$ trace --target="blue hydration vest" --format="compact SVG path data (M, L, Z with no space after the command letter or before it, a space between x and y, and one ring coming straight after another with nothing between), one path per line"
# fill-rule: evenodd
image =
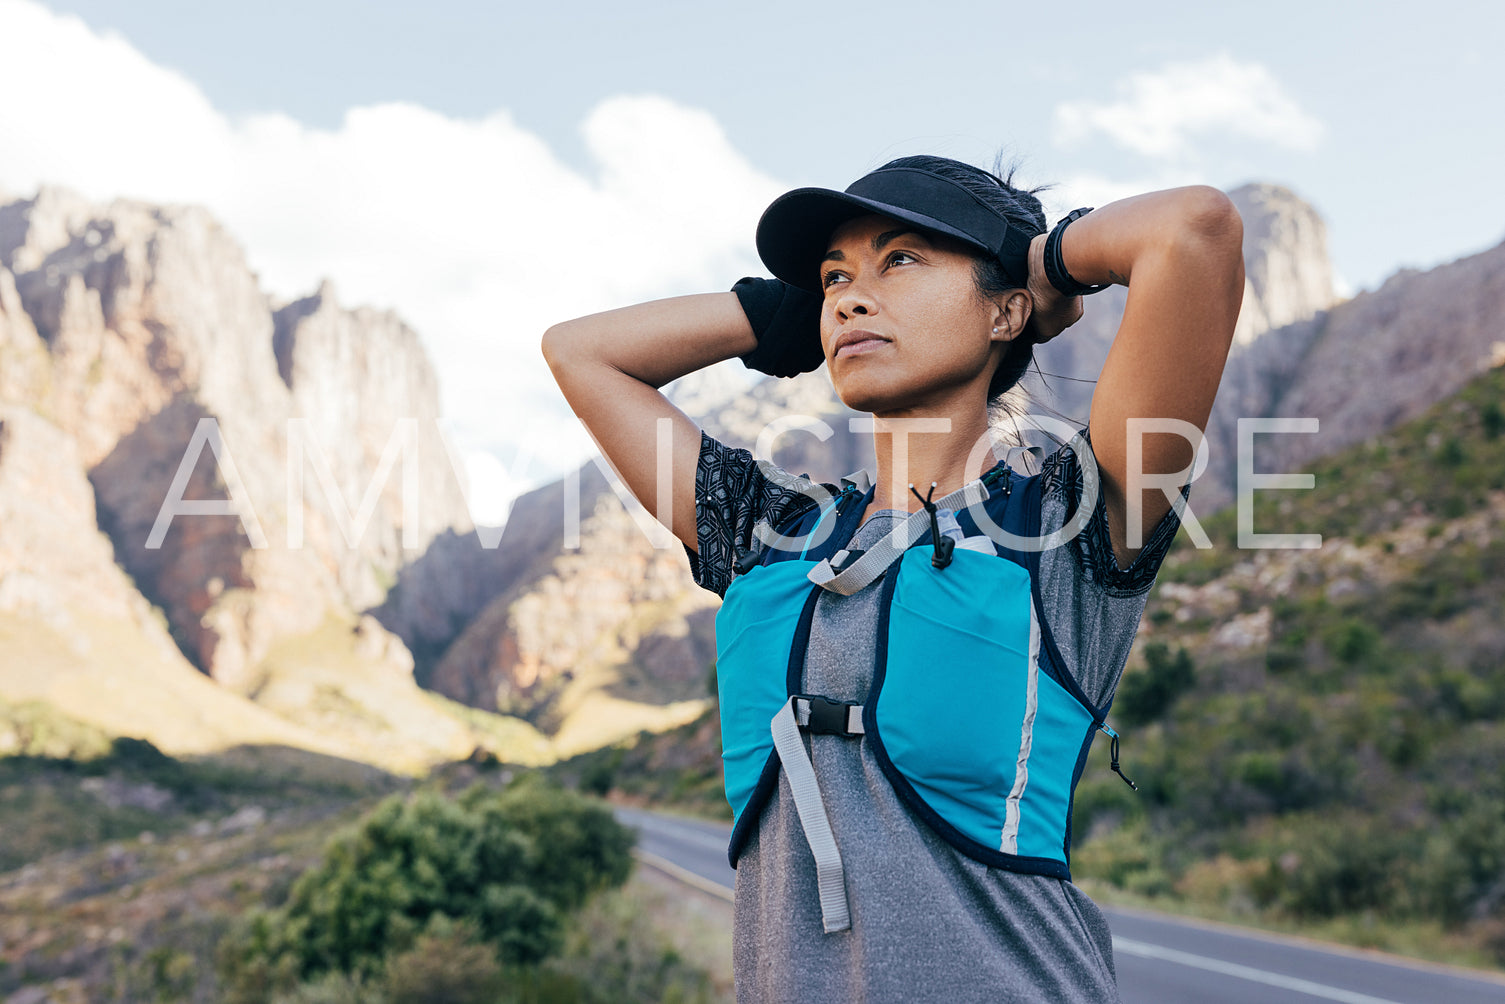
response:
M871 689L862 705L863 732L887 778L910 809L957 850L991 867L1068 879L1072 797L1096 731L1104 726L1107 709L1093 706L1070 675L1040 610L1038 552L1014 551L994 542L995 554L957 548L946 568L933 568L929 530L870 587L882 589ZM735 821L727 856L733 866L778 783L780 763L770 732L770 720L793 695L804 693L804 656L816 603L823 589L806 578L813 566L845 547L874 492L848 487L829 504L808 509L779 530L800 537L824 519L835 522L824 542L797 552L769 548L729 584L716 620L717 664L726 793ZM1001 463L982 478L991 493L982 505L995 524L1018 536L1039 537L1041 475L1022 477ZM982 533L965 509L955 515L968 537Z

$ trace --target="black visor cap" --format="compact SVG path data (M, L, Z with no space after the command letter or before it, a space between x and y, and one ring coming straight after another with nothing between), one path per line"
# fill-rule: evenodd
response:
M892 168L875 171L856 181L843 192L818 188L797 189L777 198L764 213L758 225L756 241L760 257L775 277L806 290L820 292L819 266L828 249L830 236L839 225L863 215L876 214L959 240L981 254L997 259L1004 266L1005 274L1021 288L1026 285L1030 237L962 186L937 174L917 168Z

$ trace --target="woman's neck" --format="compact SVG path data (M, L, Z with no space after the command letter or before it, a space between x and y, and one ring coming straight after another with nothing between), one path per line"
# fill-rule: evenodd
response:
M894 509L912 512L921 508L920 500L908 489L912 483L923 498L935 481L935 500L960 488L994 466L998 460L991 446L986 409L969 409L943 413L872 416L871 423L877 471L874 497L867 511Z

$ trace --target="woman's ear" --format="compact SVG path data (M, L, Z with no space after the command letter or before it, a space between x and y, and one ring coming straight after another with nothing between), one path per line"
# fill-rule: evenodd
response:
M1026 290L1013 290L1003 299L995 303L995 311L993 319L994 331L993 339L997 341L1011 341L1023 332L1032 310L1032 300Z

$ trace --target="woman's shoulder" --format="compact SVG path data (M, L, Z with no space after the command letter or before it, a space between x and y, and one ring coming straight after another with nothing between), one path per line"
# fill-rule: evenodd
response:
M731 446L702 431L695 483L698 553L687 551L696 583L722 595L731 579L736 550L751 543L753 527L762 522L775 530L819 505L821 500L839 493L838 485L814 481L806 474L794 474L767 459L755 457L748 449Z

